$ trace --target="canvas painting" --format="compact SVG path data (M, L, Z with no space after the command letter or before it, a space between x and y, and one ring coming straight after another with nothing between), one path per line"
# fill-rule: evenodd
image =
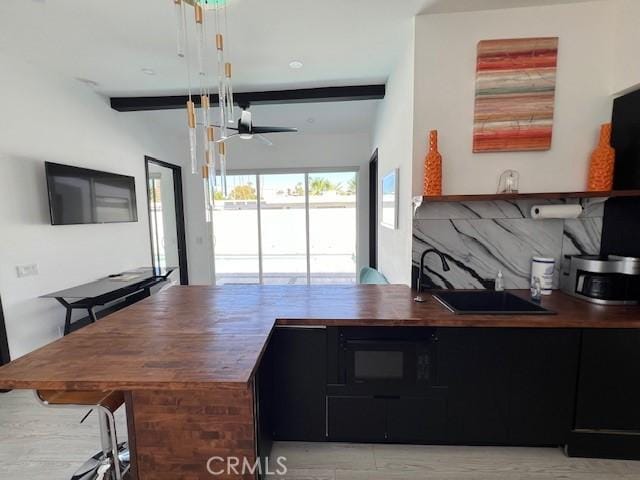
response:
M555 94L558 45L558 37L480 41L478 45L473 148L474 153L489 152L538 151L551 149Z

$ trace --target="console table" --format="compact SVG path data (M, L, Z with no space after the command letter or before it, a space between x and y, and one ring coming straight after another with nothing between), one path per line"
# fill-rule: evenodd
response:
M177 267L156 268L152 267L144 267L112 275L92 282L44 295L39 298L54 298L66 308L66 315L64 331L64 335L68 335L76 324L92 323L101 317L132 304L151 295L151 288L167 280L168 277ZM77 309L85 310L89 313L86 318L72 323L72 312ZM94 308L118 301L123 300L116 305L96 313Z

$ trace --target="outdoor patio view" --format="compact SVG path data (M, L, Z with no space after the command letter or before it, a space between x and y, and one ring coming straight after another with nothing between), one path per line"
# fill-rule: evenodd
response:
M356 283L356 198L357 172L338 172L248 174L228 176L227 196L217 193L213 219L216 279L216 284L283 284Z

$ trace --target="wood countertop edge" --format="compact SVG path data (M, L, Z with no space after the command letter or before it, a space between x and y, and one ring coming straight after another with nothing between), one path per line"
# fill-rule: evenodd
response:
M418 319L409 319L403 320L391 319L387 320L381 319L366 321L359 319L289 319L285 318L277 320L276 327L292 327L311 328L312 326L321 327L412 327L470 328L510 328L533 329L555 329L559 330L566 329L640 329L640 319L634 320L610 322L605 327L599 321L569 321L565 320L552 322L534 321L536 317L546 317L542 315L527 315L534 318L523 318L526 316L503 316L508 318L487 320L486 318L479 318L474 315L459 315L456 317L473 317L462 320L436 319L432 320Z
M121 391L125 392L140 391L223 391L245 389L251 386L254 373L244 381L213 381L191 382L157 382L125 381L62 381L2 381L0 388L8 390L52 390L75 391ZM108 382L108 388L104 387Z

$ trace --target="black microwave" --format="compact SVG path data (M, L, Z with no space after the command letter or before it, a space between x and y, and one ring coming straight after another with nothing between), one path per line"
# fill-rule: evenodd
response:
M436 352L437 338L435 328L402 328L374 327L368 328L358 327L352 328L329 328L329 339L330 359L328 380L330 393L338 394L385 396L394 395L413 394L424 391L437 384Z

